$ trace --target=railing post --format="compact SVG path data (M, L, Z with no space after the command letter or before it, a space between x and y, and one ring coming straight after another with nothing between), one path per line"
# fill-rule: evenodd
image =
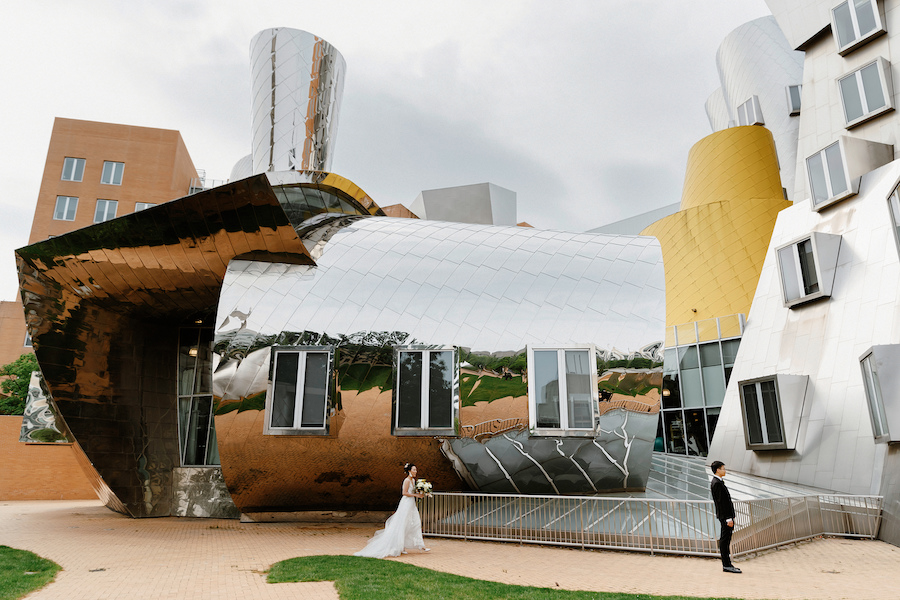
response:
M521 494L518 498L519 525L519 532L520 546L523 545L523 515L522 498Z
M649 541L650 551L651 555L654 555L654 544L653 533L652 512L650 508L650 504L648 500L645 504L647 508L647 519L649 531Z

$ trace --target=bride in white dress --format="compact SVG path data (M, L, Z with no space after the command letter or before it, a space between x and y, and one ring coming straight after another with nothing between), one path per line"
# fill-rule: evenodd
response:
M409 462L403 467L408 476L404 480L402 486L402 497L395 513L387 519L384 529L377 531L372 538L363 549L353 555L376 558L406 554L405 548L418 548L426 552L431 550L425 547L421 529L421 521L415 499L424 497L424 493L417 493L415 489L417 470L416 466Z

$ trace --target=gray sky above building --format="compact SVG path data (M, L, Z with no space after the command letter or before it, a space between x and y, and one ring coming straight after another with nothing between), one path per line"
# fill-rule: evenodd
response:
M17 288L13 251L27 242L54 116L180 130L196 166L213 179L226 179L234 163L250 152L249 42L260 29L277 26L305 29L329 41L344 55L348 67L332 170L352 180L381 205L410 204L421 190L489 181L518 193L518 218L537 227L582 231L678 202L689 147L711 131L703 108L707 96L719 86L714 55L721 40L736 26L770 13L762 0L517 1L356 2L351 0L247 2L232 0L165 0L140 2L45 0L7 6L0 27L0 75L5 92L0 100L0 211L0 300L14 299Z

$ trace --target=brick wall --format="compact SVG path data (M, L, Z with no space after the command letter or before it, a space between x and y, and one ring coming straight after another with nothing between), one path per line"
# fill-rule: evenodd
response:
M0 501L19 500L95 499L97 496L76 459L75 452L81 452L76 445L45 445L25 444L18 441L23 417L17 416L0 416Z

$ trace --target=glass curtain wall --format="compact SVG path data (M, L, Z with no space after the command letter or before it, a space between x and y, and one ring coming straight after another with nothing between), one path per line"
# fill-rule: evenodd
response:
M743 314L682 325L669 328L664 356L662 406L655 450L670 453L705 457L714 432L737 353L744 324Z
M178 390L179 439L182 466L203 466L220 464L213 414L214 406L212 395L212 365L211 361L213 332L211 328L181 328L179 336Z

